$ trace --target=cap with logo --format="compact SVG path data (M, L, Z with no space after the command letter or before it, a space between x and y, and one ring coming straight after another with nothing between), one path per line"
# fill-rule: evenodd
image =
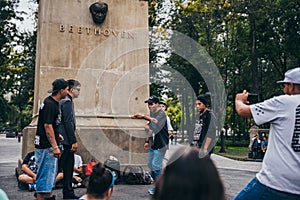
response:
M159 100L157 96L153 95L154 96L150 96L148 100L147 100L144 102L150 104L153 103L159 103Z

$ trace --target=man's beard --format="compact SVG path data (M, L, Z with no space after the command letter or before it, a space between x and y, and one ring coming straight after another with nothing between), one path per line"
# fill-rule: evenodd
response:
M203 114L205 110L206 109L200 109L199 112L201 114Z

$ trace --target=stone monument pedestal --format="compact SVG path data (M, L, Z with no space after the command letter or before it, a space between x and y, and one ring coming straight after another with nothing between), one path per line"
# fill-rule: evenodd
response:
M77 136L79 144L78 153L82 156L84 163L89 162L92 158L104 162L111 154L120 160L120 164L146 164L146 153L143 148L145 137L144 126L146 122L142 120L131 119L130 115L137 113L148 113L147 105L143 102L149 97L149 67L148 34L148 2L137 0L105 0L108 7L106 18L103 23L99 24L94 23L89 7L97 1L91 0L80 1L68 0L39 0L36 65L35 78L34 113L36 115L30 125L23 130L24 136L22 150L22 158L30 151L34 149L33 143L35 134L39 107L45 97L49 96L47 92L51 87L51 82L57 78L76 79L82 84L79 98L74 100L77 129Z

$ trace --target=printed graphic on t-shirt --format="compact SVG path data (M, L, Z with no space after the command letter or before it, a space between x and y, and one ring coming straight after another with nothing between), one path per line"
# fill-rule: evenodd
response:
M203 119L199 119L201 120L196 120L194 133L193 138L194 144L198 144L196 143L198 142L200 138L203 125Z
M203 119L199 119L201 120L196 120L194 134L196 134L199 133L197 134L201 133L202 128L203 124Z
M299 105L296 110L295 123L294 131L292 140L292 144L291 145L295 152L300 152L300 105Z
M35 137L34 144L36 145L40 145L40 136L36 135Z
M45 104L43 102L40 106L40 110L42 110L43 109Z
M57 126L61 123L62 113L60 109L59 108L59 113L56 120L56 124Z

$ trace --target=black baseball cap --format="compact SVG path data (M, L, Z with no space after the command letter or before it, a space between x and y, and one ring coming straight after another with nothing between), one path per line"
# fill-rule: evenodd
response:
M144 102L149 104L150 102L150 104L153 103L159 103L159 100L157 96L153 95L154 96L150 96L148 100L147 100Z
M57 80L53 81L52 85L52 89L48 90L48 93L54 93L62 89L64 89L68 86L68 82L61 78L59 79L55 79Z

